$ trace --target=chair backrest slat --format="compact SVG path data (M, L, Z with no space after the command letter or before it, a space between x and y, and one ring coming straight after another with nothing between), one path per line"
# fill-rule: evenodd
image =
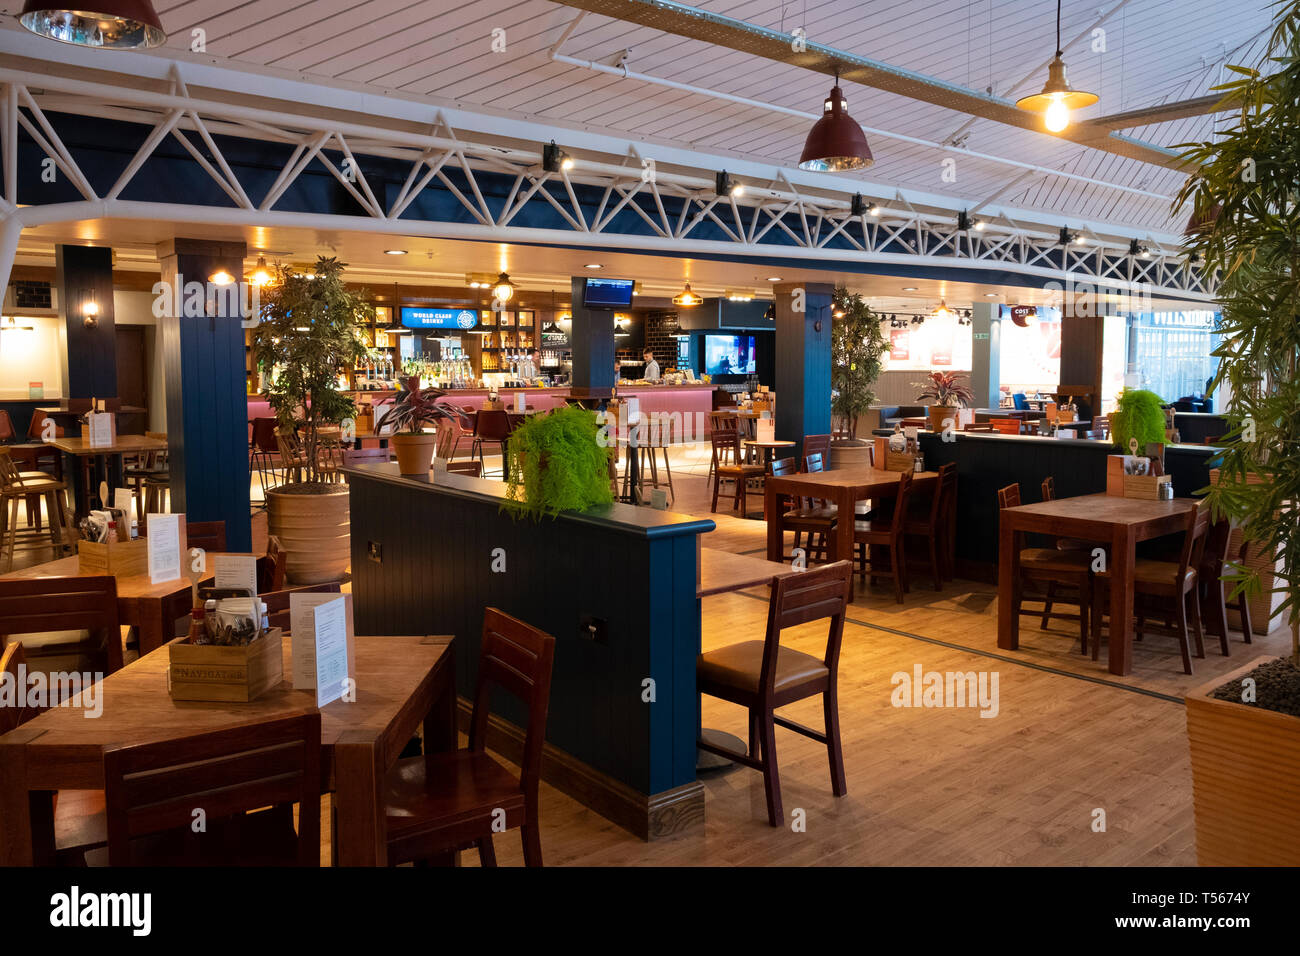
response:
M842 639L845 612L850 599L852 582L852 562L839 561L824 566L779 578L772 586L759 687L761 693L768 697L773 696L781 632L785 629L823 619L829 619L824 662L833 675L836 670Z
M283 629L286 633L290 633L290 615L291 595L295 593L303 594L312 593L341 593L339 582L332 582L286 589L281 589L259 595L260 600L266 604L269 623L272 628L278 627Z
M224 552L226 548L226 522L221 521L198 522L186 521L186 542L188 548L200 548L212 552Z

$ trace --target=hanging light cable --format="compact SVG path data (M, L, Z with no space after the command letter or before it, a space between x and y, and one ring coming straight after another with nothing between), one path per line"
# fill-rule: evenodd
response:
M1097 94L1072 89L1068 81L1065 65L1063 61L1060 37L1061 11L1061 0L1058 0L1056 27L1057 45L1055 57L1049 65L1049 76L1041 92L1018 99L1015 106L1026 111L1044 113L1046 130L1057 133L1064 131L1069 126L1071 111L1094 105L1100 99Z

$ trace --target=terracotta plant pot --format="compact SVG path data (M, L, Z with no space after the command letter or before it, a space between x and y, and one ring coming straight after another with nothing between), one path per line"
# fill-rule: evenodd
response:
M827 466L828 470L844 468L863 468L870 467L872 463L872 443L859 439L832 441L830 445L829 462Z
M324 488L323 493L298 493L292 490L309 486L291 484L267 491L269 533L278 537L287 554L286 575L288 582L294 585L308 585L344 580L350 561L350 499L347 485L315 485L317 489Z
M437 437L435 433L399 433L390 436L390 444L396 455L400 473L404 476L428 476L430 470Z
M1192 768L1197 855L1200 866L1300 866L1300 718L1233 701L1219 700L1210 696L1219 685L1239 680L1272 658L1261 657L1227 675L1200 686L1185 696L1187 726Z
M945 420L951 419L952 423L950 427L955 431L960 431L958 420L959 407L934 405L929 407L928 414L930 430L936 433L943 433Z

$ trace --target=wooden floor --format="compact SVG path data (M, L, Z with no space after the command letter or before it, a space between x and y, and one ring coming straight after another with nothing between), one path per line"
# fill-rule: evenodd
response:
M921 572L902 607L884 587L857 591L845 630L840 669L840 708L848 788L845 798L832 797L825 748L779 728L776 747L788 825L768 827L760 774L740 767L706 776L706 825L670 839L646 844L544 783L541 793L542 846L547 865L1195 865L1190 773L1181 693L1258 655L1283 653L1290 645L1284 627L1246 647L1235 633L1228 659L1211 643L1192 677L1183 674L1173 639L1151 635L1135 647L1133 675L1114 679L1105 662L1082 657L1069 622L1055 622L1046 633L1024 618L1018 652L997 649L997 598L994 586L958 581L935 593ZM924 670L998 673L998 715L984 719L976 708L926 709L892 707L892 674ZM766 612L765 588L703 600L704 649L763 635ZM744 553L763 553L765 524L720 513L704 545ZM703 459L675 458L676 511L709 515ZM745 715L739 708L706 697L704 724L745 736ZM820 655L825 632L814 625L787 632L784 644ZM501 865L522 865L517 831L495 839ZM820 704L815 698L785 709L791 718L819 727ZM329 813L325 813L321 857L329 861ZM265 517L254 517L255 546L265 538ZM795 833L788 819L801 810L807 828ZM1099 811L1104 812L1105 832L1094 830ZM464 854L464 865L478 865L473 852Z

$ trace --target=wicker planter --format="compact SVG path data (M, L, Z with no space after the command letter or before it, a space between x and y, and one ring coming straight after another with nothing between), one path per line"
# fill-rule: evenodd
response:
M855 468L863 468L870 467L872 463L872 446L870 442L858 439L836 441L830 444L828 469Z
M930 430L936 433L942 433L944 429L944 421L951 418L953 431L960 431L959 418L959 408L955 406L949 406L933 405L928 408L928 415Z
M350 561L350 499L347 485L327 486L325 493L296 493L285 490L303 486L289 485L267 491L269 533L278 537L286 553L286 578L293 585L306 585L339 581L345 578Z
M404 476L418 476L427 477L430 470L436 444L436 433L398 433L390 436L390 445L393 449L397 459L400 474Z
M1300 866L1300 718L1210 696L1216 687L1243 677L1271 658L1261 657L1227 675L1200 686L1186 695L1186 718L1191 759L1198 863L1203 866Z

